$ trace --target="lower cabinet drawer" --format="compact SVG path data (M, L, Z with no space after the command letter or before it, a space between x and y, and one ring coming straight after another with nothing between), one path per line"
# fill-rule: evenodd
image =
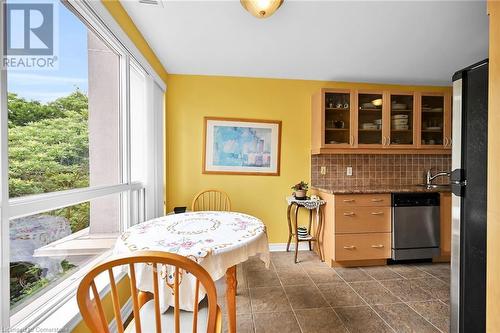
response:
M391 258L391 233L369 233L367 234L347 234L335 235L335 261L350 260L359 260L382 259Z
M382 233L391 232L391 207L338 207L335 211L335 233L362 233L373 232Z
M344 207L363 206L378 207L382 206L389 207L391 206L391 194L340 194L335 196L335 207Z

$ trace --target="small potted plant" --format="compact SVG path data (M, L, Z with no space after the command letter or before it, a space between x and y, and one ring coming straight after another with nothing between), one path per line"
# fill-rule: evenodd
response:
M303 199L307 197L308 196L306 196L308 188L308 183L303 182L305 181L300 181L300 182L292 186L291 189L295 192L292 194L296 197L294 198Z

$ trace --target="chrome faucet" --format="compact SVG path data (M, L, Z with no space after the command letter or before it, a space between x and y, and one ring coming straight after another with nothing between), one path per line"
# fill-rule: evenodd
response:
M429 168L426 172L426 185L432 185L431 183L435 178L445 176L450 178L451 172L439 172L433 175L432 174L430 169Z

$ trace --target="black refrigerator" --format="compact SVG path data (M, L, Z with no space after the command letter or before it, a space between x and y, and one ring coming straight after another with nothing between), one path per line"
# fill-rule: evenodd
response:
M452 172L451 178L452 190L452 231L451 288L450 304L451 308L451 332L485 332L486 328L486 245L487 173L488 91L488 59L459 71L453 76L453 121Z

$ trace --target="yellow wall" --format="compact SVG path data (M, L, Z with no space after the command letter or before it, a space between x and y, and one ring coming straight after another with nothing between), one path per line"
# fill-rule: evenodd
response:
M489 130L488 137L488 183L487 234L487 332L495 333L500 331L500 262L499 258L500 248L500 243L498 239L500 236L500 207L498 204L500 201L500 174L497 168L500 160L500 132L497 130L500 125L500 2L494 1L490 1L488 4L490 19L489 42L489 87L488 126Z
M194 195L203 188L218 188L228 192L231 198L234 210L244 212L258 217L266 223L271 243L282 243L287 241L286 210L285 196L291 193L290 186L301 180L310 181L311 116L311 95L325 87L371 89L374 85L315 81L203 76L176 75L169 74L168 79L166 126L167 208L170 212L174 206L189 206ZM202 174L203 134L203 116L212 116L282 120L281 176L208 175ZM416 87L384 86L393 89L408 90ZM445 90L450 87L430 88L426 91Z

